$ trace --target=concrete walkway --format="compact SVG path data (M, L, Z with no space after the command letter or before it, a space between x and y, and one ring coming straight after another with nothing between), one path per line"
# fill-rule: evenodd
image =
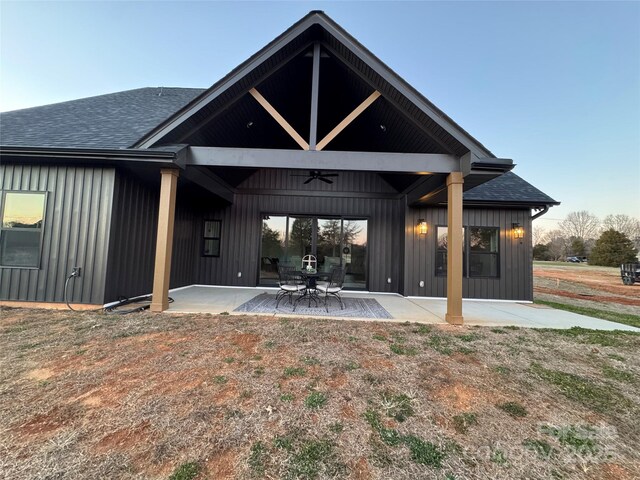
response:
M574 326L602 330L627 330L640 332L638 328L551 308L546 306L528 303L493 301L463 300L463 312L465 325L494 326L513 326L537 328L570 328ZM260 288L242 288L207 286L191 286L169 291L175 302L170 304L169 313L207 313L218 314L224 312L234 315L244 315L244 313L234 313L234 309L261 293L276 293L278 289ZM430 324L445 323L446 300L409 297L405 297L395 294L377 294L348 291L343 295L355 297L362 296L376 299L394 318L375 321L406 322L413 322ZM275 312L271 314L256 314L261 315L283 317L298 317L302 316ZM361 320L370 321L373 319L362 319L350 318L347 320ZM322 318L346 319L338 317L328 317L323 315Z

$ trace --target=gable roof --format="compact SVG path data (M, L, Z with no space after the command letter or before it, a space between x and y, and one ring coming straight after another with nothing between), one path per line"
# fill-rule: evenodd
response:
M9 146L89 148L126 148L138 139L204 91L205 89L185 88L149 87L113 93L37 107L0 113L0 145Z
M132 146L145 148L164 143L190 143L184 140L186 135L212 118L216 113L224 110L283 65L314 43L319 42L329 53L348 65L355 75L382 94L382 98L394 107L399 109L434 140L445 147L450 154L461 156L470 151L480 158L495 157L488 149L464 130L362 45L346 31L321 11L312 11L202 94L138 141Z

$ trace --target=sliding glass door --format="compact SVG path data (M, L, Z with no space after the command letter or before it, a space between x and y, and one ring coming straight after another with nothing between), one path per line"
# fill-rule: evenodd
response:
M277 268L279 264L287 264L301 268L302 258L309 253L317 257L319 272L330 272L333 266L342 266L346 269L345 287L357 289L367 289L367 220L335 217L288 216L264 215L262 220L261 263L259 277L259 285L277 285Z
M342 236L342 265L346 267L345 287L360 289L366 289L367 283L367 220L347 220L345 219L343 223Z

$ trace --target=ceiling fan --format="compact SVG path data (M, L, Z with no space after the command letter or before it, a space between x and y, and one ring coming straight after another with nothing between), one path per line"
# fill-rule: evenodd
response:
M323 173L317 170L311 170L308 175L302 174L293 174L290 176L298 176L309 177L302 183L307 184L314 180L319 180L323 182L328 184L332 184L334 182L328 178L331 177L337 177L340 175L336 173Z

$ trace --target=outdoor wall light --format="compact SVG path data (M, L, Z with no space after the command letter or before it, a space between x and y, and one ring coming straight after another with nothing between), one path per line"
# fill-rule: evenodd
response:
M428 230L428 228L426 220L422 219L419 219L417 225L418 233L422 235L426 235Z
M524 236L524 228L518 223L513 223L512 226L513 231L513 235L515 239L522 239Z

